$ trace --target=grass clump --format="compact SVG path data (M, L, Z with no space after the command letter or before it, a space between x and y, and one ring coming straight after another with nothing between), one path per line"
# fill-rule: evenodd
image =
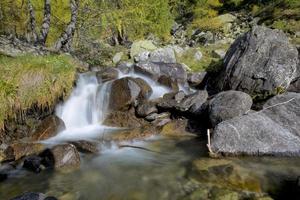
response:
M0 128L4 126L4 120L8 118L14 118L16 112L22 110L28 109L36 104L41 107L53 106L59 98L68 94L72 89L75 78L77 63L70 56L64 55L53 55L43 56L26 55L14 58L1 56L0 57Z

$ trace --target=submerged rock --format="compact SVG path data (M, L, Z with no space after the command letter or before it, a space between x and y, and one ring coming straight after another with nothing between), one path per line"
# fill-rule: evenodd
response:
M48 196L48 198L45 194L41 193L28 192L26 193L25 193L21 195L11 199L12 200L57 200L57 198Z
M218 94L210 101L209 106L209 116L212 126L214 127L219 123L226 120L233 118L237 116L240 116L244 114L251 109L252 103L252 99L248 94L238 91L225 91L227 92L222 92Z
M51 115L43 120L38 126L31 136L32 140L35 141L45 140L55 136L56 134L65 129L65 125L63 121L58 117L55 115Z
M260 95L261 98L271 94L275 94L280 90L287 89L290 83L297 77L298 53L296 48L290 44L287 36L282 31L274 30L261 26L256 26L249 32L237 39L230 48L225 57L224 62L224 67L219 76L215 79L219 90L227 90L229 89L243 91L252 95Z
M212 138L211 149L216 153L231 155L264 155L287 156L300 156L300 94L296 93L288 93L271 98L264 106L264 109L258 112L253 113L241 116L222 122L215 127Z

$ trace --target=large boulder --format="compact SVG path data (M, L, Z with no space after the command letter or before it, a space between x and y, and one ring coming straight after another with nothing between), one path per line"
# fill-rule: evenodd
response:
M271 98L264 106L264 109L258 112L252 113L234 118L220 123L215 127L212 138L211 147L212 152L229 155L264 155L287 156L300 156L300 94L296 93L288 93Z
M152 93L152 90L150 86L143 80L139 78L135 79L136 78L125 77L127 78L123 78L113 81L111 85L111 88L109 104L109 111L113 112L114 111L120 111L128 110L133 103L138 99L141 100L146 99L150 97Z
M152 78L156 80L163 75L170 77L174 80L175 80L179 83L183 83L186 82L187 78L187 74L182 64L176 63L162 63L144 62L138 62L134 67L135 72L143 74Z
M65 125L63 121L58 117L56 115L52 115L48 117L47 117L43 120L41 122L33 132L31 136L32 140L35 141L45 140L55 136L56 134L65 129Z
M282 31L274 30L261 26L256 26L249 32L238 38L231 46L224 59L224 67L219 76L216 80L217 84L216 85L219 90L236 90L243 91L253 96L257 95L263 97L267 95L274 94L288 88L289 84L298 76L297 71L298 57L298 53L296 48L290 44L287 36Z
M212 126L214 127L219 123L237 116L240 116L244 114L251 109L252 103L253 103L251 98L248 94L238 91L225 91L227 92L222 92L216 95L209 103L209 116Z

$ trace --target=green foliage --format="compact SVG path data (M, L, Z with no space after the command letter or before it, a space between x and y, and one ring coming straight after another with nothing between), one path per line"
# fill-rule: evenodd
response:
M0 76L0 127L3 127L4 120L13 116L16 110L23 110L29 108L34 104L36 104L42 107L54 105L59 98L67 94L71 91L75 77L76 67L78 65L71 57L63 55L35 56L33 55L20 56L22 57L13 58L2 56L0 56L0 69L1 67Z
M29 19L28 6L27 1L21 0L0 0L0 33L7 33L14 34L18 37L26 37L29 32ZM53 44L60 35L69 21L70 15L69 1L64 1L53 0L51 3L52 11L50 32L49 33L47 43L49 46ZM38 34L40 31L44 13L44 0L31 0L32 5L35 11L36 19L36 30Z

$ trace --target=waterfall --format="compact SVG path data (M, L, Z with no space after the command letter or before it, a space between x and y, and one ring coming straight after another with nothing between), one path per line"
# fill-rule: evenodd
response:
M62 119L65 123L66 129L48 141L74 140L83 139L91 139L99 137L99 135L104 134L108 132L113 129L102 124L108 112L109 98L111 86L111 82L99 83L94 73L84 73L79 75L76 86L73 91L69 98L66 102L62 104L57 106L56 111L56 115Z

